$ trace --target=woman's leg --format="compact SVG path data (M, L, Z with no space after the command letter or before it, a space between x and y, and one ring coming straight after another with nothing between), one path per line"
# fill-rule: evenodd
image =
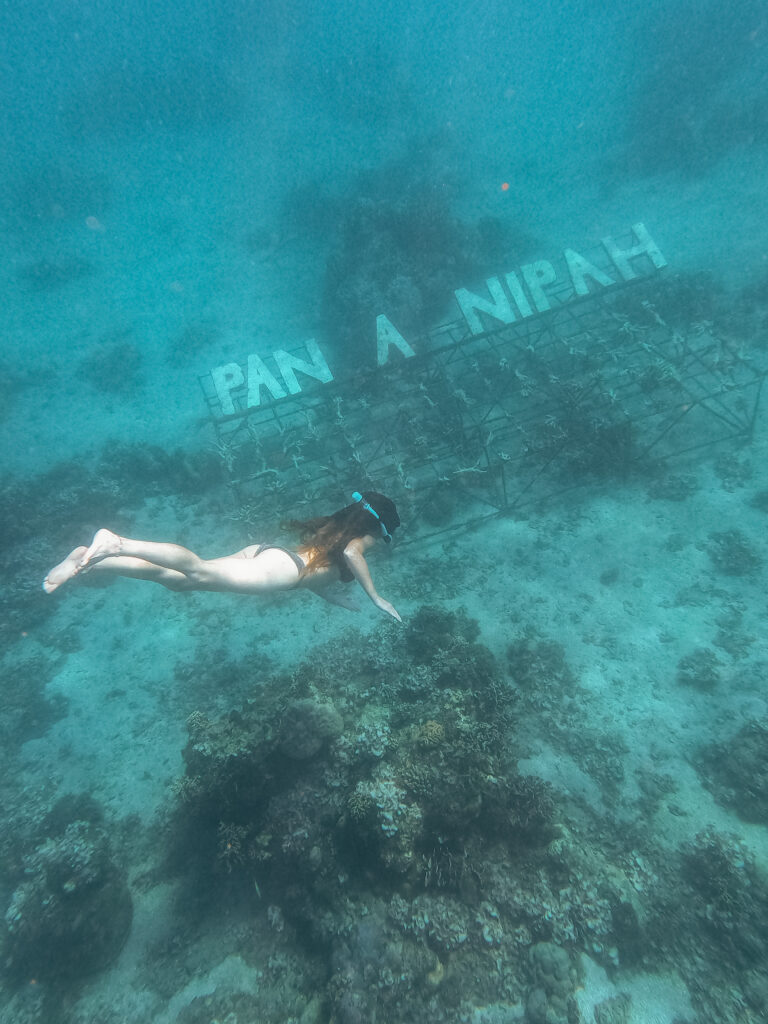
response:
M90 547L85 551L80 563L79 572L108 558L128 558L139 559L158 567L176 571L192 578L204 574L205 562L190 550L176 544L129 539L120 537L108 530L102 529L96 533Z
M43 583L43 589L49 594L54 592L58 587L83 571L93 571L109 573L114 575L159 583L169 589L179 591L193 589L190 581L183 573L162 567L143 559L127 556L105 557L83 569L82 564L88 548L79 545L66 558L49 572Z
M86 546L79 546L74 549L64 560L53 568L48 574L42 584L44 591L50 594L62 584L72 578L79 570L79 566L87 550Z
M298 568L289 554L274 547L265 551L257 558L249 557L250 547L236 554L206 561L180 545L122 538L107 530L99 530L87 550L77 549L49 574L44 586L48 593L81 571L97 568L116 574L154 580L172 589L257 593L285 589L296 586L299 578Z

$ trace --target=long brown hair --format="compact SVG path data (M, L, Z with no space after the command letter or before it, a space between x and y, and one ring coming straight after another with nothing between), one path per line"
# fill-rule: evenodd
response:
M303 573L335 564L340 569L342 581L353 579L343 559L343 552L351 540L367 535L378 536L381 532L382 521L389 535L401 524L394 502L378 492L367 491L362 494L363 501L367 503L378 513L378 520L358 501L346 506L329 516L323 516L304 521L290 521L285 525L298 532L303 547L313 552Z

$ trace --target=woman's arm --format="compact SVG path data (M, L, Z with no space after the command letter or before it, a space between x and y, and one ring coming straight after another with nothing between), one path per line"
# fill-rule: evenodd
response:
M375 542L375 538L368 536L351 540L344 550L344 559L354 577L377 608L394 617L398 621L402 621L400 616L393 606L378 595L376 590L366 561L363 552Z

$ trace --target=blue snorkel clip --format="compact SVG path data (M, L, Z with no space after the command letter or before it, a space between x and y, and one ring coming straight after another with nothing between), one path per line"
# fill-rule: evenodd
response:
M392 538L380 516L370 504L364 500L360 492L356 491L352 493L352 497L355 502L360 502L365 510L375 517L379 523L384 541L387 544L391 542Z

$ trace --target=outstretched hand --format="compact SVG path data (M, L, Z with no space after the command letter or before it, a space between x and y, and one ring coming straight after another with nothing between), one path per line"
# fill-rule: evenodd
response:
M398 622L402 622L402 618L393 606L393 605L382 598L378 598L375 603L379 609L395 618Z

